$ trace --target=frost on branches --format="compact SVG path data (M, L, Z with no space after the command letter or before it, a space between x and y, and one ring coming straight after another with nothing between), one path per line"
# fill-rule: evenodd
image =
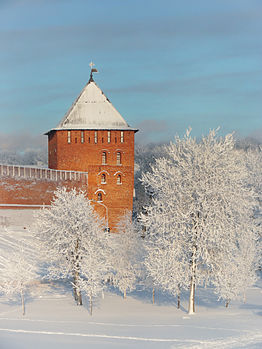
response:
M37 278L37 270L36 266L28 259L22 246L18 251L13 252L8 254L4 265L2 265L0 272L0 292L11 298L19 296L21 300L22 310L22 314L25 315L25 295L29 288L31 283Z
M126 299L126 292L129 291L129 292L135 289L137 280L141 274L142 243L141 239L135 225L132 221L132 217L131 212L127 212L125 216L122 217L117 226L117 233L111 236L112 244L112 248L113 252L111 257L112 265L112 272L111 277L113 285L119 289L123 294Z
M223 138L218 138L215 131L210 131L209 135L198 142L190 136L189 130L183 138L176 137L175 142L165 147L165 155L151 167L151 172L143 173L142 182L146 189L152 193L152 204L146 207L146 213L141 215L141 219L147 230L147 238L149 242L146 264L149 274L153 277L154 281L173 294L177 294L180 289L190 289L189 308L189 313L195 312L195 289L198 284L214 282L217 292L228 301L243 292L243 288L253 282L253 272L255 267L256 249L255 223L252 217L254 204L253 193L251 189L247 184L247 169L244 156L242 152L235 150L233 136L229 134ZM236 291L226 294L224 292L225 284L223 284L226 277L230 278L229 272L232 268L236 271L233 284L227 283L227 288L232 290L236 283L236 278L243 278L243 269L245 276L243 282L239 283ZM249 244L253 246L249 251L249 262L245 264L244 248Z
M104 232L104 226L101 222L101 219L96 215L90 202L86 197L84 192L75 190L67 191L64 187L58 189L55 193L55 197L50 208L45 208L37 214L37 234L41 247L44 246L44 253L48 258L49 263L48 274L48 278L52 279L63 278L69 278L73 285L74 296L78 305L82 304L81 290L85 292L89 297L91 306L92 296L96 296L102 289L103 285L104 275L107 271L108 264L107 260L108 246L108 234Z

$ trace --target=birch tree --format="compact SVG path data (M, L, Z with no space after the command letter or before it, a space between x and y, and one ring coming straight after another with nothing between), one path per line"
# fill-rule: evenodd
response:
M141 214L141 219L146 228L153 247L149 250L148 263L148 269L151 275L162 284L162 287L176 293L178 289L174 285L174 279L183 289L190 288L189 305L189 313L195 313L195 290L197 285L210 282L217 271L217 260L232 253L236 247L243 242L245 233L242 229L243 223L248 232L247 236L255 240L255 224L252 218L254 203L252 190L247 185L247 171L244 157L242 153L235 150L233 135L229 134L222 138L217 138L216 131L212 131L198 143L190 134L188 130L184 138L175 137L175 141L164 147L166 155L160 159L151 167L151 171L143 174L142 181L146 189L152 193L152 204L146 208L146 214ZM154 255L161 255L166 253L170 255L164 258L173 258L179 261L180 266L175 274L170 278L170 269L168 265L158 273L154 268ZM251 254L252 266L255 259L255 254Z
M36 227L39 244L44 250L45 257L48 257L49 264L47 276L49 279L66 278L72 280L74 296L77 304L82 305L81 289L90 290L87 285L93 284L91 280L97 273L98 267L105 263L105 254L107 250L107 235L104 231L104 225L95 213L90 201L86 197L84 192L74 189L67 191L64 187L58 189L55 193L55 197L51 204L51 207L42 209L37 215L37 222ZM101 268L100 278L103 278L101 274L105 269ZM89 296L95 291L87 291Z

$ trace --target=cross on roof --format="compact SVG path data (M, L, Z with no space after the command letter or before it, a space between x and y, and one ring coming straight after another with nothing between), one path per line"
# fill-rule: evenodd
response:
M91 61L89 65L91 68L92 70L95 65L92 61Z

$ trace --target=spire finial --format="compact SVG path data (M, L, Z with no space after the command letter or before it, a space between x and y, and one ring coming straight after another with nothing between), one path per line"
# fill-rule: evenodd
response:
M92 68L96 65L91 61L89 65L91 69L89 82L94 81L93 78L93 72L98 72L96 68Z

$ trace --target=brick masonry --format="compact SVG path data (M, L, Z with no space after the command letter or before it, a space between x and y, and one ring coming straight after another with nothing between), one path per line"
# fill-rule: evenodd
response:
M55 190L60 186L65 186L69 189L73 188L81 189L87 191L88 175L87 173L68 171L59 171L42 168L28 167L8 165L0 165L0 208L8 208L8 205L18 205L15 207L24 207L33 205L38 206L43 204L48 205L50 204Z
M39 205L50 205L55 190L60 186L65 186L69 188L69 189L74 187L78 188L87 189L87 186L82 183L68 180L50 181L42 179L30 179L15 177L17 178L1 177L0 184L0 204L6 204L17 205L16 208L24 208L19 205L35 205L36 208ZM0 209L7 208L11 208L7 206L2 206Z
M110 130L110 139L108 139L108 130L70 130L70 144L68 141L68 130L60 130L56 131L51 131L48 135L49 139L48 146L49 169L68 170L88 172L88 195L89 199L93 200L95 209L101 216L105 217L108 209L109 226L112 231L120 218L127 210L132 211L133 203L134 173L134 131L129 130L123 131L123 138L121 142L121 130ZM118 154L116 153L120 153L121 163L117 162ZM98 203L101 199L99 193L102 195L102 201Z
M130 130L122 131L124 136L121 140L121 130L110 130L110 142L108 136L108 130L70 130L70 143L68 143L68 130L59 130L48 132L48 147L49 169L40 169L0 165L0 204L35 205L50 205L54 192L58 186L67 186L69 189L75 187L86 191L89 199L93 201L94 208L101 217L108 218L108 225L112 232L117 223L127 210L132 212L133 202L134 174L134 131ZM77 174L78 178L73 177Z

